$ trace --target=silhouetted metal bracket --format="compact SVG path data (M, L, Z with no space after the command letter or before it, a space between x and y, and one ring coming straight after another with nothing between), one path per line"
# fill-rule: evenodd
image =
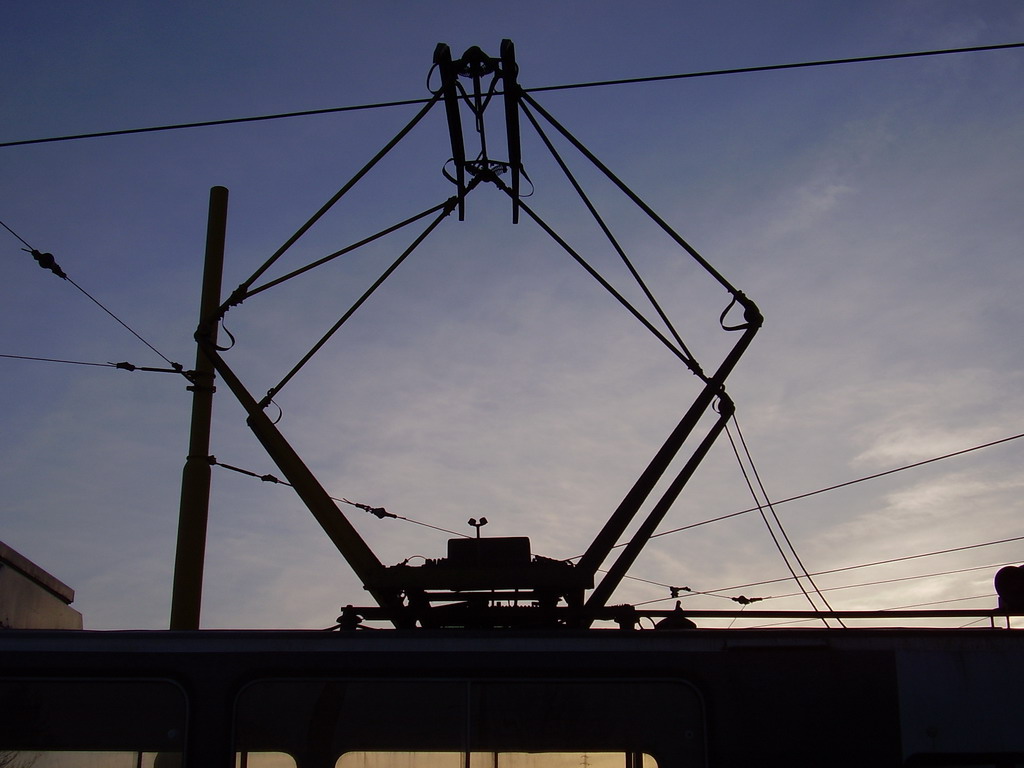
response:
M489 180L508 172L513 203L513 224L519 221L519 199L522 164L519 123L519 103L521 91L517 81L518 69L513 41L505 39L501 44L500 57L490 57L476 46L467 49L461 58L453 61L450 46L440 42L435 49L433 61L439 72L441 81L440 92L445 105L455 174L446 175L457 187L460 196L459 221L464 220L464 196L467 174ZM489 155L484 113L501 84L505 114L505 126L508 161L496 160ZM461 112L462 103L467 105L474 118L474 128L479 137L480 149L475 159L467 159ZM470 81L471 87L468 91L459 78ZM489 77L490 81L485 88L484 80Z
M438 68L441 79L441 90L446 112L455 172L455 181L460 199L458 207L458 216L460 221L464 221L465 213L464 195L465 189L465 146L463 136L458 91L458 68L452 58L449 46L444 43L438 43L434 53L434 63Z
M519 216L520 179L522 164L519 118L519 106L520 88L517 81L518 73L518 66L516 62L514 45L511 40L503 39L501 45L501 71L504 82L503 91L505 112L507 143L509 159L510 183L513 209L512 222L518 224Z

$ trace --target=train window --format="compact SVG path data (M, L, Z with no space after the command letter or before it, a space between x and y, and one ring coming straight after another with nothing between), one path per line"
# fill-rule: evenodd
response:
M163 680L73 679L7 678L0 680L0 699L4 704L4 715L0 720L0 753L18 753L18 760L35 768L89 768L93 765L168 768L180 764L180 754L185 741L186 719L186 699L181 689L174 683Z
M934 768L1024 768L1024 756L1019 754L997 755L988 754L981 756L969 754L951 755L919 754L913 756L905 762L907 766Z
M296 762L290 755L279 752L237 752L235 758L235 768L295 768Z
M704 764L705 735L703 702L693 686L676 680L379 679L273 679L252 681L235 698L235 750L276 751L293 755L299 768L590 768L642 768Z
M179 768L181 764L181 753L167 753L116 751L61 751L34 751L0 752L0 765L4 768Z
M512 752L349 752L342 755L336 763L336 768L657 768L657 764L652 756L640 753L590 752L568 752L548 753Z
M116 751L0 751L0 768L178 768L182 765L180 753L168 753ZM295 768L296 764L293 758L283 753L235 753L235 768Z

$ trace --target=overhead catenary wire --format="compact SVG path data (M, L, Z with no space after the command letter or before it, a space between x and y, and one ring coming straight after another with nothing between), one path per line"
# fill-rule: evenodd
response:
M66 364L82 366L107 367L120 370L181 374L189 375L193 372L182 371L174 368L160 368L137 366L128 362L98 362L78 361L62 359L8 354L0 354L0 358Z
M819 610L790 560L789 556L781 543L764 510L764 506L760 502L741 457L727 422L725 431L738 463L745 482L757 505L758 510L774 544L789 572L813 611ZM800 561L788 537L783 530L777 517L775 517L776 524L788 545L790 550L803 570L803 576L806 577L821 600L827 604L827 602L812 580ZM825 627L830 628L827 620L823 617L821 620Z
M64 278L118 323L127 330L141 342L174 369L179 372L183 372L185 368L180 364L172 361L130 326L103 304L89 293L71 278Z
M813 572L811 576L819 576L900 562L1007 543L1015 542L1024 540L1024 536L1009 538L906 556L832 569ZM727 587L701 591L689 590L683 597L699 594L709 596L719 593L731 593L748 588L791 581L790 577L780 577L778 578L729 586ZM647 605L679 597L674 595L670 598L659 598L642 602L635 605ZM934 574L937 576L946 575L978 569L960 569ZM983 568L996 568L1009 563L980 567ZM788 595L772 596L773 597L786 597ZM795 593L789 596L796 596L801 593ZM662 584L660 586L668 587L668 585ZM905 577L909 579L917 577ZM655 584L658 582L647 582Z
M773 502L776 505L805 498L838 489L980 450L1024 438L1024 432L909 464ZM919 558L1023 540L1024 536L1017 537L918 554L858 565L812 572L809 576L817 576ZM651 539L758 511L758 506L654 534ZM699 591L683 588L689 594L711 595L716 592L733 592L745 588L789 581L789 576L774 579L742 584L719 589ZM675 590L681 589L664 583L627 575L626 579L642 582ZM678 595L674 595L670 598L662 598L644 602L639 605L657 602L667 599L675 599ZM566 560L576 560L581 556L574 556ZM617 544L617 548L626 544Z
M3 221L0 221L0 225L16 238L24 245L28 248L30 252L34 250L32 246L23 238Z
M1015 542L1024 541L1024 536L1017 536L979 543L886 559L865 563L811 572L813 577L884 565L981 548ZM709 590L705 592L731 592L741 589L789 581L789 576L757 581Z
M734 412L732 419L732 423L735 429L748 464L760 490L761 494L771 515L787 546L792 553L803 574L819 597L830 611L834 610L813 579L792 542L781 521L768 495L752 457L744 437L737 418ZM841 619L838 619L839 624L845 627ZM730 431L729 436L731 443L732 439ZM727 424L727 433L729 429Z
M850 618L875 618L886 617L885 613L891 612L897 617L902 617L895 611L929 607L933 605L946 605L950 603L961 603L970 600L983 600L995 597L994 592L984 595L971 595L967 597L954 597L947 600L935 600L925 603L915 603L911 605L896 605L872 611L870 616L846 616ZM801 618L788 622L779 622L771 624L764 624L743 628L750 630L763 630L775 627L783 627L813 621L813 617ZM993 616L986 608L978 612L984 613L982 617L991 622ZM920 612L912 618L931 618L934 616L927 612Z
M1024 438L1024 432L927 459L893 468L851 480L774 501L774 506L807 498L912 469L1009 442ZM756 506L663 531L658 532L649 537L652 539L670 535L758 511ZM578 559L581 554L567 559L572 560ZM616 548L623 547L626 543L619 543Z
M822 592L831 592L843 590L878 586L928 578L935 578L939 577L992 569L1018 564L1020 560L1011 560L1002 562L970 567L903 577L829 587L824 588ZM796 596L800 593L772 595L769 599L781 599Z
M52 254L41 252L35 248L3 221L0 221L0 225L26 246L25 251L31 254L41 267L50 271L58 277L69 283L134 336L170 366L178 373L184 373L184 368L181 364L173 362L130 326L65 273L57 263Z
M721 76L736 75L885 61L1013 49L1024 47L1024 43L1010 43L857 57L698 71L683 73L614 79L557 85L531 87L523 91L534 93L626 85ZM73 134L0 142L0 148L69 141L250 123L426 104L430 98L415 98L261 115L85 133Z
M112 363L77 361L62 359L40 357L6 354L0 354L0 358L55 363L83 366L108 367L116 367L116 364Z
M680 587L626 574L623 579L666 588L671 591L670 597L650 600L638 603L633 603L634 607L651 604L668 600L676 600L681 597L681 593L685 592L687 596L694 596L698 595L740 602L748 599L743 596L733 597L712 592L705 592L692 589L689 587ZM598 569L599 572L606 573L606 569ZM758 601L766 598L757 598Z
M389 518L402 521L465 538L472 538L470 535L388 512L382 507L376 507L352 501L342 497L328 496L331 500L359 508L372 514L380 519ZM271 474L261 474L235 466L221 462L214 456L209 456L207 460L211 466L218 466L225 469L266 482L291 487L295 487L290 483L280 479Z
M1005 566L1018 564L1020 560L1012 560L982 565L913 575L823 588L821 592L831 592L843 590L877 586L929 578L934 578L978 571L997 569ZM718 593L726 590L706 591L701 591L688 588L682 588L686 593L685 597L698 596L717 597L736 601L737 599ZM635 607L655 604L661 602L678 599L682 596L678 592L669 596L634 603ZM787 593L761 596L755 599L759 601L783 599L802 596L802 592ZM680 590L680 588L643 578L626 576L629 579L669 589ZM784 578L778 581L789 581Z

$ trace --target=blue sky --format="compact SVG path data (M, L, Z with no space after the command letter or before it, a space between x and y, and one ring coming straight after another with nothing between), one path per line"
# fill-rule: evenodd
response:
M764 311L766 325L728 383L743 432L770 496L783 498L1023 432L1021 305L1023 54L1008 51L544 93L536 97ZM470 196L464 223L451 217L281 395L282 429L332 493L468 534L467 518L488 516L490 535L531 535L535 552L559 558L580 554L696 393L694 378L527 221L512 227L505 198L483 187ZM1021 41L1024 11L1017 2L568 3L350 3L35 3L10 10L5 20L2 141L425 97L433 46L447 41L456 56L473 44L496 56L501 38L515 40L524 87ZM191 368L209 187L231 188L225 289L239 284L413 115L413 106L242 125L0 148L0 218L170 358ZM75 588L87 628L161 628L168 617L181 467L187 449L189 396L176 376L2 359L0 538ZM777 507L803 562L815 572L1019 536L1021 441ZM317 627L331 624L340 605L368 600L347 566L291 491L220 470L214 473L203 624L210 627ZM226 317L238 343L229 360L257 393L274 384L409 240L405 233L247 302ZM0 354L160 366L161 360L68 285L38 268L13 237L2 231ZM283 259L278 275L447 198L453 190L439 171L450 154L443 114L438 110ZM653 540L630 574L651 581L709 591L787 574L758 515L746 516ZM698 358L711 367L730 340L716 326L726 295L604 185L593 190ZM1020 547L1008 544L820 577L824 589L974 567L981 570L825 593L836 608L880 608L983 596L936 607L991 606L991 564L1016 561ZM529 202L629 293L613 254L586 228L577 203L535 138L526 138L523 162L537 189ZM664 523L668 529L747 508L752 502L727 441L722 440ZM445 533L345 510L385 563L445 553ZM217 397L212 454L261 474L276 471L245 426L243 413L223 387ZM614 599L671 607L665 587L628 580ZM793 610L807 606L790 583L743 589ZM691 607L732 607L721 598L697 598Z

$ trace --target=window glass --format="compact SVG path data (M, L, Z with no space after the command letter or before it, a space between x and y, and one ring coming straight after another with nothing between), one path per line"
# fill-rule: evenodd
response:
M651 756L631 753L603 752L406 752L375 751L371 752L349 752L342 755L336 763L336 768L657 768L657 763Z
M0 754L19 752L18 759L24 765L28 760L36 768L49 768L59 766L90 768L94 765L166 768L175 765L173 755L181 752L185 737L186 707L184 694L176 684L161 680L124 680L11 678L0 680L0 700L5 707L0 722Z
M295 768L296 762L290 755L279 752L238 752L235 756L235 768Z
M299 764L334 765L341 755L344 768L468 768L517 768L655 768L654 758L662 764L699 765L704 763L703 704L690 685L675 681L627 680L593 680L337 679L314 679L275 679L254 681L240 691L235 701L234 749L239 752L281 752L297 756Z
M84 751L53 750L49 751L0 751L0 765L4 768L179 768L182 764L180 753L133 752L129 751Z

